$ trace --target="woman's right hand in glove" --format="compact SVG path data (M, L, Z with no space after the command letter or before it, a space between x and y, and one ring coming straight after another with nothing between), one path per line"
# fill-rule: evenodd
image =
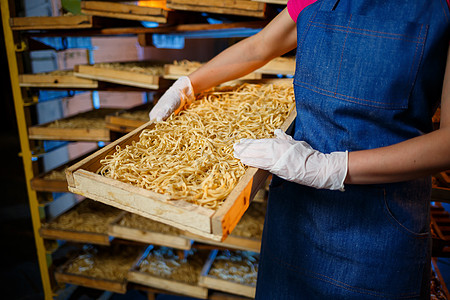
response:
M195 99L194 94L193 88L190 79L186 76L182 76L174 82L174 84L166 91L153 108L150 112L149 115L150 120L157 121L161 121L165 119L170 116L173 112L177 112L183 108L185 104L189 104Z

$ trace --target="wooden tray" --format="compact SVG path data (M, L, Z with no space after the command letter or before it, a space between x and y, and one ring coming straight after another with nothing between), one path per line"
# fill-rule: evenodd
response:
M289 75L294 75L295 71L295 57L279 57L272 60L262 67L255 71L255 73L267 74L278 75L276 74Z
M120 111L112 115L108 115L106 118L106 127L112 131L124 133L128 133L143 125L148 122L148 114L151 109L151 104L146 104L124 111ZM131 118L126 114L134 114L132 113L144 114L145 118L145 121L137 118Z
M274 4L287 5L288 0L252 0L250 1L259 2L271 4Z
M148 252L141 257L141 258L129 272L128 275L128 280L132 282L147 286L153 287L158 289L167 290L171 292L185 296L193 297L203 299L208 299L208 289L204 287L170 279L163 278L143 271L139 271L139 266L147 256L150 253ZM151 252L153 249L150 249Z
M167 7L172 9L179 10L197 11L204 12L223 14L239 15L244 16L261 17L265 17L265 4L246 0L194 0L167 0Z
M175 80L182 76L187 76L196 70L201 66L201 63L192 63L178 62L180 63L166 64L164 66L164 74L162 78ZM243 80L262 79L262 72L252 72L238 79Z
M110 245L111 239L108 233L108 225L102 223L104 220L100 218L98 220L101 226L105 226L105 233L89 231L84 231L73 229L52 228L52 223L57 223L59 219L70 213L74 212L82 206L80 205L87 205L91 201L94 203L91 199L86 199L76 205L68 211L60 216L56 218L52 221L48 223L44 223L39 230L41 237L44 238L49 239L66 240L79 243L87 243L103 245ZM121 211L117 210L117 215L119 215ZM100 206L97 202L96 206ZM111 206L106 208L111 209Z
M218 250L212 250L207 262L204 266L200 280L199 285L203 286L213 290L217 290L246 297L253 298L255 297L256 290L256 286L252 286L219 278L209 275L215 259L218 253Z
M450 171L445 171L434 175L434 181L432 190L431 199L433 201L441 202L450 203Z
M55 271L55 279L59 282L73 284L91 288L103 290L110 291L122 294L126 293L127 289L127 276L122 280L114 280L103 278L99 278L78 274L69 273L68 269L77 259L79 255L85 254L82 252L77 255L69 260ZM137 255L133 260L137 260L142 250L136 251ZM131 263L130 268L134 265Z
M131 240L148 244L155 245L164 246L177 249L186 250L191 249L192 241L188 238L178 235L175 233L166 233L141 229L125 226L120 224L121 220L131 215L130 213L123 214L109 226L109 234L114 237L129 240ZM146 219L144 222L158 223L150 219ZM164 227L169 225L159 223L158 226ZM143 218L143 217L136 215L139 218Z
M104 68L98 65L76 65L74 68L75 76L92 79L119 84L126 85L143 88L152 89L159 89L160 77L164 74L156 75L146 74L129 70L124 70L108 68ZM128 62L118 63L126 66L130 64L143 63L143 62ZM158 65L156 62L154 66Z
M134 5L136 4L105 1L81 1L81 12L88 15L92 15L113 18L143 21L155 22L160 23L166 23L170 12L166 9L159 7L149 7Z
M21 87L27 87L50 88L69 88L92 89L98 88L98 83L96 80L88 79L77 77L70 71L65 72L59 71L47 73L25 74L19 75L19 83Z
M41 17L42 16L34 17L19 17L11 18L10 20L11 30L28 30L69 29L76 29L95 28L100 26L104 23L102 19L96 17L85 15L74 15L72 16L63 16Z
M434 257L432 257L431 262L432 271L431 282L431 290L432 296L435 292L434 296L438 298L430 298L433 299L450 299L450 294L446 285L443 277L438 267L438 258Z
M122 294L125 294L127 290L127 281L116 281L105 279L100 279L86 276L67 273L63 271L56 271L54 275L57 282L72 284L86 287L91 288L109 291Z
M194 241L223 248L250 251L259 253L261 246L262 227L264 223L264 216L266 215L261 212L266 208L266 203L258 203L253 200L249 207L234 230L224 241L220 242L214 241L209 239L205 239L199 236L186 232L184 235L188 238L194 239ZM246 231L245 226L251 225L255 225L256 222L260 222L261 227L261 231L256 233L255 230L248 238L244 235L238 235L238 229L247 233L248 236L248 228ZM260 193L263 189L257 192Z
M72 160L54 169L39 175L31 179L30 183L33 190L43 192L69 192L68 187L67 180L65 174L65 169L91 154L92 152L89 154L83 155L80 157Z
M149 122L103 148L75 165L67 169L66 173L70 191L84 196L154 220L163 223L170 225L205 238L221 241L225 239L237 224L248 207L251 200L264 183L269 173L263 170L249 167L232 191L224 201L220 208L214 210L196 205L182 200L169 200L169 196L160 194L148 190L96 174L101 165L99 161L107 155L114 153L117 146L124 148L129 144L139 140L139 136L143 129L152 129L153 124ZM296 112L294 108L281 127L286 131L295 118Z
M91 128L87 127L75 128L67 128L49 127L49 126L58 122L64 122L71 121L76 122L77 119L91 119L100 122L105 122L105 117L118 111L118 109L111 109L101 108L79 114L59 120L34 126L28 128L29 139L48 140L84 141L111 141L110 133L106 126L102 128Z

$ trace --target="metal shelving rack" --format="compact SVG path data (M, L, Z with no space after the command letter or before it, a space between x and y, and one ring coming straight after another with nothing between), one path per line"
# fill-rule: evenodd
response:
M12 30L9 23L10 17L10 8L8 0L1 0L1 8L2 22L4 34L5 45L10 74L12 92L16 116L21 149L21 155L23 162L27 190L29 201L33 230L37 251L37 255L43 287L46 299L53 299L53 292L50 277L48 269L51 264L51 258L47 253L44 241L39 234L39 230L41 226L41 221L42 215L37 194L30 186L30 181L34 176L33 155L28 137L27 117L24 108L26 104L18 81L19 75L19 71L17 53L24 50L25 44L16 41Z
M100 28L80 30L71 29L67 30L61 30L55 29L44 31L37 30L30 33L21 34L22 31L13 30L10 23L10 19L15 16L13 0L0 0L5 45L9 68L13 98L21 149L21 155L23 162L27 190L32 221L33 231L37 251L37 255L45 299L52 299L58 295L57 286L52 273L52 253L55 247L55 243L51 244L40 235L40 229L46 219L45 203L40 203L41 194L33 189L30 182L39 173L39 167L36 161L36 144L29 139L28 128L32 121L28 110L29 106L37 103L37 99L28 99L25 89L20 86L19 75L23 72L21 68L24 61L21 52L29 51L32 46L30 36L85 36L89 37L96 36L136 35L142 46L146 46L153 33L180 33L188 37L202 32L202 37L215 38L219 34L227 35L239 29L243 29L248 34L254 34L253 30L257 30L263 27L267 22L265 20L216 24L184 24L159 28L128 27L124 28Z

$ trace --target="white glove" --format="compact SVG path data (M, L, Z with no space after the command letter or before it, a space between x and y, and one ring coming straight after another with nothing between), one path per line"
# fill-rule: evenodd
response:
M340 190L344 191L344 181L347 174L348 158L348 152L333 152L329 154L325 154L311 148L309 144L303 141L297 141L277 128L274 133L277 138L259 139L241 139L239 143L234 144L234 156L247 165L267 170L276 175L286 180L320 189Z
M190 79L186 76L182 76L176 80L170 88L166 91L153 108L150 112L149 115L150 120L161 121L165 119L169 116L174 112L176 113L184 107L184 105L190 103L195 100L193 88Z

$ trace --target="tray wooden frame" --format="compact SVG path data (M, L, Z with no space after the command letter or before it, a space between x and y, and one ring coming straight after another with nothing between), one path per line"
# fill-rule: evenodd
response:
M119 225L119 223L125 215L130 213L124 212L115 220L109 225L109 235L118 238L140 242L148 244L168 247L183 250L190 250L192 245L192 240L188 238L179 235L163 233L158 232L139 229L125 226Z
M70 191L84 196L154 220L159 222L164 223L208 239L223 241L232 231L248 207L254 196L265 182L269 174L266 170L249 167L243 176L218 210L210 209L189 203L183 200L170 200L168 196L140 188L133 185L99 175L97 171L101 166L99 161L107 155L115 152L116 146L125 147L135 141L139 140L139 135L143 129L150 129L154 126L152 122L149 122L111 143L85 159L67 169L66 174ZM297 112L293 109L281 127L286 131L295 119Z
M90 154L86 154L74 159L54 169L47 172L41 174L36 177L32 178L30 182L31 188L36 191L45 192L69 192L68 187L67 180L66 178L62 179L45 179L46 176L54 171L62 171L72 165L84 158Z
M241 236L233 235L232 233L226 237L224 241L220 242L221 241L216 241L192 234L188 232L185 232L184 236L193 240L197 242L222 248L226 248L238 250L250 251L258 253L260 252L261 245L261 241L260 239L240 237Z
M109 236L108 233L102 233L62 229L51 228L47 226L57 220L59 216L54 219L54 220L47 223L40 227L39 232L42 238L46 239L61 240L65 240L78 243L87 243L101 245L109 246L111 243L112 237ZM68 210L68 212L75 209L82 202L88 200L85 199Z
M46 74L42 73L36 74L23 74L19 75L19 85L22 87L50 88L70 88L91 89L95 89L99 87L98 82L95 80L77 77L74 75L57 75L49 73Z
M67 182L67 180L51 179L45 179L45 176L51 172L51 171L45 173L31 179L30 184L32 189L36 191L45 192L69 192ZM53 170L62 170L66 165L63 167L59 167Z
M178 0L167 0L167 7L172 9L179 10L197 11L204 12L216 13L221 14L226 14L246 16L257 17L261 18L265 16L266 4L264 3L260 3L247 0Z
M54 274L57 282L67 283L86 287L114 292L122 294L125 294L127 290L127 281L116 281L105 279L100 279L87 276L68 273L60 270L56 270Z
M188 66L184 66L175 64L165 64L164 67L164 73L163 78L166 79L175 80L182 76L187 76L199 68L199 67ZM253 72L238 79L243 80L258 80L262 79L262 73L260 72Z
M127 275L123 281L107 279L101 279L79 274L74 274L66 272L67 269L72 262L78 257L80 253L79 253L64 263L62 266L58 267L54 274L57 282L61 282L66 283L83 286L85 287L103 290L110 291L122 294L126 294L128 280ZM136 261L140 261L142 255L140 254L137 257ZM145 250L141 253L146 253L147 250ZM150 248L150 246L146 248Z
M40 30L63 29L78 29L95 28L100 26L104 23L102 19L95 17L87 15L76 15L72 16L57 16L45 17L41 16L33 17L15 17L10 19L11 30Z
M76 141L93 141L95 142L100 141L109 142L111 138L109 129L105 127L103 128L54 128L46 127L55 121L37 125L29 127L28 130L29 138L37 140L53 140ZM63 119L69 119L74 118L78 116L82 116L88 112L83 112L76 115L65 118ZM114 109L107 109L107 111L111 111L111 115L114 111ZM101 108L98 110L102 110Z
M152 7L147 7L115 2L109 1L81 1L81 12L90 15L105 17L141 21L145 21L161 23L167 23L169 11L162 8Z
M96 67L93 65L76 65L74 68L75 76L85 78L125 85L155 90L159 89L160 76L154 75L145 74L123 70L119 70Z
M151 245L128 272L128 281L146 286L168 291L185 296L188 296L203 299L208 299L208 289L204 287L190 284L182 282L169 279L162 278L148 273L139 271L138 268L143 259L149 254L153 247Z
M287 5L288 0L252 0L250 1L259 2L271 4L274 4Z
M38 230L42 238L47 239L60 240L64 240L79 243L87 243L101 245L109 246L111 244L111 240L108 234L80 231L57 229L42 227Z
M295 71L295 58L283 59L279 57L277 57L270 61L265 65L259 69L255 70L255 73L267 74L278 75L276 74L289 75L294 75Z
M214 261L217 255L218 250L212 250L209 257L202 270L202 273L200 277L199 284L200 285L212 290L216 290L250 298L254 298L256 291L256 287L251 286L230 281L221 279L208 275Z
M151 108L149 104L144 104L146 105L141 105L137 106L125 111L120 111L113 115L108 115L106 118L106 127L112 131L124 133L128 133L143 125L148 122L140 120L132 119L121 116L121 113L126 112L131 112L142 109L146 108L149 112Z

